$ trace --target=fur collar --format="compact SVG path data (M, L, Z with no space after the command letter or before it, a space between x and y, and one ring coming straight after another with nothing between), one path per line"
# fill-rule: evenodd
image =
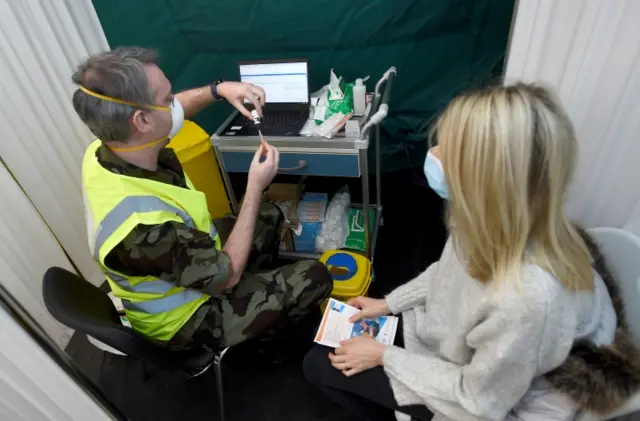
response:
M545 376L556 389L566 394L583 409L599 414L606 414L616 409L637 392L640 391L640 352L633 342L625 317L624 305L616 283L597 244L584 230L578 228L578 231L587 245L593 258L593 266L603 279L611 297L618 320L618 324L613 344L607 347L598 347L587 341L576 341L564 363Z

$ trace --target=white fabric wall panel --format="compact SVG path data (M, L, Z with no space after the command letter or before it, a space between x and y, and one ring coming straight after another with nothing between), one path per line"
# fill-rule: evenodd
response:
M74 113L70 98L75 86L70 81L71 74L80 61L92 53L109 48L90 0L0 0L0 97L0 123L4 138L0 145L0 155L84 277L98 285L104 279L89 254L85 232L81 188L81 161L84 149L93 137Z
M55 321L45 307L42 295L42 278L46 270L53 265L74 271L62 249L27 197L13 179L4 166L0 164L0 194L4 199L0 208L0 282L43 328L52 339L62 348L66 346L70 338L72 331Z
M14 421L105 421L113 419L106 413L50 358L6 311L0 307L0 419Z
M575 125L580 143L579 163L567 206L568 212L588 227L601 226L625 227L640 235L640 32L640 0L519 0L507 62L506 80L542 81L555 86Z

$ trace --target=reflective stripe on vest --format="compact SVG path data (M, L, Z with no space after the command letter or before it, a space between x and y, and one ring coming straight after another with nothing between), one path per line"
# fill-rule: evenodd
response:
M162 211L170 212L175 214L183 220L185 225L192 229L196 228L194 221L185 211L179 208L168 204L162 200L154 196L128 196L118 203L103 219L96 229L94 257L99 261L99 253L100 249L104 243L113 233L122 224L134 213L140 213ZM210 235L213 240L217 234L214 224L210 223Z
M173 288L175 287L172 283L159 279L142 282L135 285L131 285L130 281L123 276L108 270L105 267L104 271L107 276L123 289L131 292L140 293L144 293L165 294Z
M151 314L157 314L170 311L194 300L201 298L203 294L197 291L189 289L185 289L173 295L137 302L133 302L125 298L121 298L123 306L126 310L136 311ZM111 271L105 270L106 274L119 286L131 292L164 294L176 286L169 282L159 279L142 282L133 287L126 278Z
M173 206L154 196L128 196L118 203L104 218L97 228L95 243L95 256L99 261L99 251L106 240L132 215L136 213L163 211L174 213L181 218L186 226L192 229L197 229L193 220L183 209ZM197 291L189 289L185 289L172 295L138 302L133 302L127 299L121 298L123 306L126 310L142 312L148 314L157 314L167 312L201 298L203 294ZM121 288L129 292L142 293L165 294L177 286L161 279L147 280L134 285L125 277L105 268L105 274ZM217 232L213 223L210 223L209 233L212 239L216 238Z
M127 310L142 312L148 314L157 314L170 311L183 305L201 298L203 294L197 291L189 289L185 289L182 291L172 295L150 300L141 301L137 302L133 302L127 299L121 299L124 308Z
M217 233L216 229L213 223L211 223L210 226L210 230L209 235L210 233L211 238L215 240Z

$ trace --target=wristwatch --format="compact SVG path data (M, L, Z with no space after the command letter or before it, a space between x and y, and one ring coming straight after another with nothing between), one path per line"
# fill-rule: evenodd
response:
M223 78L218 80L214 81L210 86L212 96L215 101L220 100L224 98L218 94L218 90L217 88L219 84L224 82Z

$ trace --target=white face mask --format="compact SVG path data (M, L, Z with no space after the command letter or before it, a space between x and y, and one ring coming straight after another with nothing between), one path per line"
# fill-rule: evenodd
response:
M440 160L429 151L425 160L424 167L424 172L430 187L440 196L444 199L448 199L448 189L443 168Z
M170 107L169 105L172 119L172 126L169 134L169 138L173 138L178 134L182 127L184 122L184 110L182 106L178 100L174 98Z

